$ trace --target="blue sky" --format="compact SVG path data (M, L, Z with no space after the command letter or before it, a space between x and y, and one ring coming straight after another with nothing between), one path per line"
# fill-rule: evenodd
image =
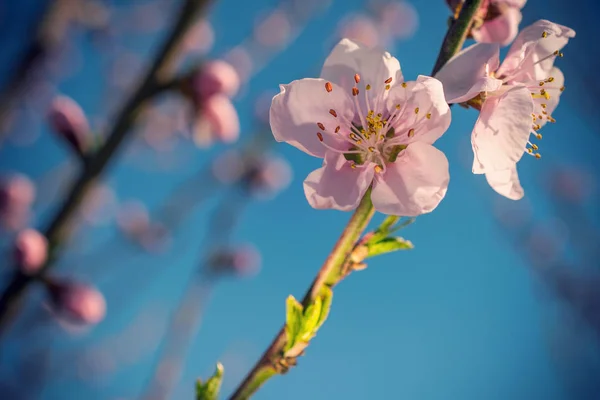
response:
M494 218L494 206L504 202L487 185L483 177L471 175L469 134L477 114L454 106L452 127L436 144L450 159L451 182L446 198L432 214L423 216L401 233L415 244L415 250L372 259L367 270L354 274L336 288L330 317L299 362L288 375L275 377L254 397L258 399L349 399L379 398L432 400L451 399L535 399L560 400L572 398L563 361L553 353L552 340L563 322L523 259ZM121 243L106 255L94 247L113 236L113 226L101 226L79 236L58 266L59 273L96 281L107 297L109 317L88 334L71 337L51 326L37 336L39 348L52 348L52 364L72 371L50 375L39 399L132 399L139 395L153 365L155 340L160 337L168 311L173 308L197 265L206 222L219 201L217 197L188 218L176 236L172 251L164 255L139 255ZM229 394L276 334L284 318L285 298L290 294L301 297L350 216L346 212L313 210L303 196L302 181L308 173L321 165L319 161L283 143L273 147L291 163L294 177L288 189L269 202L253 202L243 215L233 240L253 243L262 251L263 265L259 276L246 280L229 280L215 287L202 318L202 327L188 351L184 373L173 399L192 398L194 378L208 376L219 359L226 365L223 395ZM559 123L544 128L543 159L525 158L519 165L528 203L533 205L535 217L543 221L552 217L551 205L539 179L554 165L574 165L598 174L597 153L600 143L595 119L582 117L579 104L586 88L579 74L581 60L597 61L599 55L587 47L589 26L579 26L583 17L540 0L531 0L524 10L524 25L544 17L577 29L579 35L565 51L564 67L568 87L573 79L575 89L566 91L555 116ZM254 99L266 90L277 90L277 85L318 73L341 16L364 7L362 0L334 1L311 19L297 40L254 77L236 100L245 137L252 133ZM121 200L137 198L152 207L223 149L223 145L204 152L182 143L176 150L180 165L169 171L148 170L152 160L139 168L139 155L114 163L108 180ZM421 20L415 37L388 50L400 60L406 80L430 72L444 34L448 13L443 1L413 1ZM254 20L277 3L273 0L243 2L224 0L214 6L209 17L216 30L216 43L210 54L215 58L238 43L251 32ZM0 149L0 171L17 170L38 178L68 155L41 123L20 125L20 130L39 129L39 139L31 146L8 145ZM107 108L98 98L102 90L97 50L83 37L76 36L74 45L81 46L82 68L59 84L60 90L78 100L91 115ZM108 376L85 381L72 374L79 364L63 366L95 345L107 359L122 360L121 353L146 338L150 344ZM20 6L0 6L0 21L11 28L0 28L3 66L13 60L20 46L19 24L9 25L5 15L16 13L30 24L41 3L31 0ZM15 331L3 345L2 373L11 377L10 366L28 344ZM158 36L131 35L122 43L139 54L148 54ZM42 201L34 225L42 226L55 204ZM126 327L137 318L146 318L147 328L133 332ZM32 291L27 310L35 314L41 293ZM59 179L69 179L70 173L59 173ZM376 215L373 226L384 217ZM0 69L4 81L6 67Z

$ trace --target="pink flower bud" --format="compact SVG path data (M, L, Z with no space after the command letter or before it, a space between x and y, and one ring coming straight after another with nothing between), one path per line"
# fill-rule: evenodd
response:
M80 106L72 99L66 96L57 96L52 102L48 114L48 120L55 132L61 136L71 147L80 154L84 154L88 146L89 125L86 117Z
M194 141L200 147L208 147L216 140L227 143L235 142L238 139L240 131L240 125L238 115L234 106L227 96L220 94L216 94L207 99L202 105L200 114L194 124Z
M271 197L288 186L291 181L292 174L291 169L286 160L276 157L266 157L254 162L249 168L246 177L248 187L253 195L267 198Z
M233 274L237 276L246 276L255 275L260 270L261 258L259 251L254 246L248 245L244 245L231 249L223 249L214 253L210 261L210 266L215 274Z
M14 256L17 264L21 271L27 274L35 274L45 262L47 258L48 244L47 239L40 233L36 230L32 229L25 229L17 235L14 246Z
M35 187L32 181L22 174L16 174L0 179L0 222L5 228L13 230L17 229L23 226L28 216L32 204L35 197Z
M47 286L49 290L52 302L59 315L67 318L72 322L89 325L97 324L103 319L106 313L106 303L102 294L96 288L81 283L65 281L63 282L49 282Z
M236 70L232 65L222 60L210 61L203 65L202 69L194 76L192 82L195 99L201 105L205 101L214 95L221 94L230 97L234 96L238 92L240 85L240 79Z

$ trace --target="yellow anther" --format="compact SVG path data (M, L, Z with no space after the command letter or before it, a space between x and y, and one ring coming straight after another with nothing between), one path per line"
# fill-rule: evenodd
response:
M401 84L403 88L406 88L407 87L407 83L405 82L404 82Z
M550 77L545 81L549 82L553 82L554 81L554 77Z
M381 173L383 170L383 168L381 166L377 165L374 168L375 172L377 173Z
M374 152L375 151L375 147L371 146L367 149L371 152Z
M535 157L536 159L540 159L541 158L541 154L537 153L536 152Z
M565 90L565 86L562 86L560 89L561 93L562 92Z
M545 82L544 81L540 81L539 84L539 86L543 86Z
M392 85L387 84L385 87L386 90L390 90L391 86Z
M418 115L419 109L419 107L416 107L414 111L416 115L417 113Z
M534 150L538 150L538 146L536 144L532 144L532 149Z
M395 106L397 110L400 110L401 106L402 105L398 104Z
M532 154L533 153L533 149L531 148L527 148L528 153Z
M415 131L412 127L408 132L408 137L410 138L414 136L415 132Z
M371 85L367 84L366 86L366 90L370 90L371 89Z
M545 30L542 34L542 38L545 38L549 35L548 34Z
M542 135L539 133L537 133L536 136L537 139L540 140L542 139Z
M431 113L427 113L426 116L427 119L431 119L432 114Z
M353 161L350 165L350 166L352 169L356 169L356 165Z
M543 103L541 105L542 108L546 108L547 106L547 104Z

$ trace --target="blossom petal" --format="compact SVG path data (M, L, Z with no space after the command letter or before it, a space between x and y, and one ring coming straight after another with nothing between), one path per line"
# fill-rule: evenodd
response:
M548 82L542 87L545 91L547 97L537 97L533 98L534 106L534 112L537 117L535 124L539 124L542 128L549 120L553 121L552 114L557 107L562 93L561 89L564 85L564 75L556 66L550 71L549 76L553 78L552 82ZM534 85L538 82L531 82Z
M377 175L372 192L372 201L375 209L385 214L404 216L415 216L430 212L435 209L445 195L449 181L449 170L448 161L443 153L431 145L419 142L415 142L409 145L405 150L401 152L396 162L388 165L386 171Z
M343 143L334 132L338 122L334 116L330 114L330 110L335 110L338 116L342 116L348 120L352 120L354 113L352 101L338 85L332 85L333 90L329 92L325 89L326 81L321 79L303 79L294 81L287 85L280 85L281 92L273 98L270 113L270 122L274 137L279 142L286 142L311 155L318 157L324 157L327 149L320 141L317 136L317 132L321 132L323 139L326 144L335 148L342 148ZM326 129L325 132L319 128L318 123L323 124Z
M488 98L484 103L472 133L472 145L475 156L473 166L473 173L483 173L508 169L516 164L524 153L532 127L532 121L533 103L530 92L527 88L519 86L510 89L500 96Z
M463 50L449 60L436 75L435 77L440 80L443 84L446 100L450 103L456 103L463 102L475 97L481 92L485 92L497 90L502 84L501 81L490 76L490 72L494 71L498 68L499 62L499 46L496 44L480 43L471 46Z
M313 208L320 209L336 209L344 211L355 209L358 205L373 179L374 169L372 165L366 164L361 167L353 169L342 154L331 152L326 153L322 167L310 173L304 182L304 192L309 203Z
M437 79L425 76L419 76L416 82L407 82L406 88L399 84L389 91L387 105L390 115L399 114L390 124L394 127L396 138L392 141L404 144L419 141L432 144L448 129L451 121L451 115L449 107L444 96L444 89L441 82ZM400 112L395 108L400 105ZM409 137L409 131L414 130Z
M489 172L485 174L487 180L490 186L499 194L513 200L518 200L524 197L524 191L520 184L518 175L516 165L511 168L504 170Z
M388 52L378 48L371 48L355 42L349 39L345 38L338 43L327 58L321 72L321 78L335 83L341 86L349 93L355 84L354 78L355 74L359 74L361 79L361 84L369 84L374 88L370 92L376 94L386 85L385 81L391 77L393 83L403 82L403 78L399 61Z
M503 46L506 46L514 40L518 32L518 27L522 19L522 15L520 9L509 7L497 17L491 20L484 22L480 28L471 31L473 37L477 42L484 43L497 43Z
M523 76L520 81L527 80L536 80L545 79L553 66L555 57L551 55L557 51L559 51L567 44L569 39L575 37L575 31L565 26L559 25L546 20L539 20L521 31L510 48L504 61L498 70L496 75L506 77L515 75L517 73Z

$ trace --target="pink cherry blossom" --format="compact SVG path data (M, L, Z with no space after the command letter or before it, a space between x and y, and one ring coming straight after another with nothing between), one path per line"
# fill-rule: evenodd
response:
M311 155L324 159L322 167L312 172L304 182L304 192L311 206L320 209L352 210L356 208L368 188L372 186L371 198L375 209L386 214L413 216L433 211L445 195L449 179L448 162L444 154L431 145L447 130L451 120L449 108L444 97L442 85L437 79L420 75L416 81L405 82L397 59L381 49L365 47L344 38L333 50L325 62L320 78L296 80L287 85L280 85L281 92L273 98L270 113L270 122L275 139L280 142L286 142Z
M497 43L503 46L510 44L515 38L518 32L518 27L522 19L521 9L525 6L526 0L491 0L482 24L478 27L471 30L471 34L476 41L482 43Z
M538 131L548 122L556 122L552 115L558 104L560 95L564 88L564 77L561 71L554 66L554 60L562 55L561 50L576 33L571 29L545 20L540 20L522 31L516 39L503 62L499 63L499 46L495 44L476 44L465 49L450 60L436 76L444 83L445 96L449 103L465 103L481 110L473 131L471 140L474 153L473 173L480 174L484 173L491 187L499 193L516 201L524 196L515 166L525 152L539 158L538 145L530 141L532 135L539 140L543 137Z
M14 255L17 266L26 274L35 274L46 261L48 249L48 242L45 236L36 230L32 229L24 229L16 236L14 247Z

